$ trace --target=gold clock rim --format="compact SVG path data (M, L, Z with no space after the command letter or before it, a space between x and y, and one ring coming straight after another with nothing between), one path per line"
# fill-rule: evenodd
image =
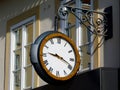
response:
M52 33L46 36L42 41L40 45L39 52L39 59L41 60L39 60L43 68L47 74L51 77L56 80L62 80L60 81L68 80L74 76L77 72L79 70L80 60L80 56L75 44L74 43L71 39L62 33L56 32L54 33ZM69 42L70 44L74 50L76 58L76 64L73 70L68 76L62 77L58 77L54 75L50 72L49 71L46 67L46 64L45 66L44 61L42 57L43 55L43 51L42 53L43 49L43 48L47 41L51 39L52 38L53 38L56 37L62 38Z

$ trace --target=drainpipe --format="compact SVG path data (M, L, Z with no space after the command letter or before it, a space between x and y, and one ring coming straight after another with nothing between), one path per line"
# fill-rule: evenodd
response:
M91 55L90 60L90 68L91 70L94 69L94 55ZM90 4L91 4L90 10L93 10L93 0L90 0ZM94 50L94 45L91 45L90 49L91 47L91 54ZM94 39L94 35L92 35L91 38L91 43ZM92 19L91 17L91 21L92 23ZM92 26L91 29L92 31Z
M80 45L81 47L83 44L83 34L84 36L83 32L80 22L77 18L76 21L76 43L78 50ZM82 66L83 61L82 63L83 59L83 54L81 49L80 52L79 51L81 61L80 70L84 69L83 68L83 64ZM81 0L76 0L75 3L76 3L76 7L81 8L82 8L82 4ZM79 17L83 16L78 12L81 10L76 10L76 15Z
M66 14L65 17L64 15L60 21L60 32L65 33L63 34L67 34L66 29L68 27L68 23L67 16ZM60 5L61 7L65 2L65 0L61 0ZM65 9L67 8L62 8Z

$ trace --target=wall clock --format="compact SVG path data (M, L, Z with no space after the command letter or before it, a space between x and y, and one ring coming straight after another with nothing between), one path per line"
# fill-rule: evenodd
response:
M79 53L76 47L76 46L72 40L64 34L59 32L53 31L49 31L45 32L38 37L33 44L32 43L30 55L31 61L36 71L41 78L45 81L49 83L54 84L63 83L68 81L72 79L76 74L79 68L80 62L80 58Z

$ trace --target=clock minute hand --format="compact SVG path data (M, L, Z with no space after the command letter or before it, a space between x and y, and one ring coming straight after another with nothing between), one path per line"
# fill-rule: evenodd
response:
M67 64L70 65L65 59L62 58L64 57L62 57L57 54L49 53L51 55L56 57Z
M64 60L62 56L61 59L61 60L65 62L66 64L70 65L65 59Z

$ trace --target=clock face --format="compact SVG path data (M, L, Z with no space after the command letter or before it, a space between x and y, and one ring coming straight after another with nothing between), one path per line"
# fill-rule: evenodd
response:
M46 66L46 67L51 73L52 74L59 77L64 77L70 74L72 71L75 65L75 55L74 51L72 47L66 40L59 38L53 38L49 40L48 40L43 48L43 60Z
M43 68L46 72L47 74L55 79L60 80L58 79L62 80L66 80L74 76L76 73L79 67L80 62L78 58L80 58L77 52L77 50L78 49L74 48L73 41L72 43L68 37L63 35L64 34L55 34L48 36L46 38L45 37L41 44L40 48L39 59L40 57L40 62Z

